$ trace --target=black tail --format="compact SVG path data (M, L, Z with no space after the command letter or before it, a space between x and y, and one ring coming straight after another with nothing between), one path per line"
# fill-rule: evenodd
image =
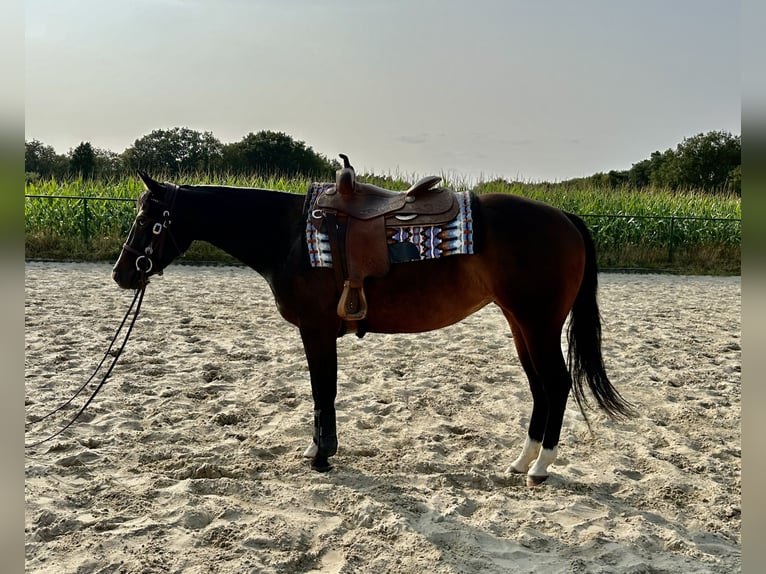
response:
M608 379L603 363L601 345L601 319L597 299L598 279L595 246L592 238L583 220L575 215L567 213L567 215L581 233L584 241L586 254L584 275L582 283L573 305L567 334L568 338L568 365L573 381L574 397L587 422L584 408L589 404L584 391L583 379L585 380L600 408L613 418L620 419L635 416L636 412L630 403L623 398Z

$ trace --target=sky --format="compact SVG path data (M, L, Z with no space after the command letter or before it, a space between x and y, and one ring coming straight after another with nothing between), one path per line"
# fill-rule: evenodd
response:
M65 153L83 141L118 153L155 129L182 127L211 132L224 143L239 141L248 133L263 130L283 131L331 159L346 152L357 171L408 176L436 174L472 181L501 177L526 181L556 181L630 167L654 152L676 147L686 137L716 129L740 135L740 3L726 0L219 0L25 0L25 135Z

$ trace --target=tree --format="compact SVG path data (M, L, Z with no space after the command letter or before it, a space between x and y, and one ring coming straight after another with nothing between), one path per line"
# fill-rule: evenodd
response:
M623 170L619 171L614 170L610 170L607 175L608 179L608 186L612 189L622 186L628 182L628 172Z
M737 194L737 195L741 195L741 165L739 165L730 171L727 182L726 186L727 190Z
M676 161L676 154L672 149L668 149L662 153L657 151L653 152L650 161L651 165L650 178L650 184L656 187L675 188L679 186L678 167Z
M184 127L177 127L169 130L156 130L136 140L133 146L126 149L122 156L125 166L130 169L141 169L173 175L184 172L212 171L221 168L223 144L209 132L200 132Z
M674 189L683 188L712 192L728 189L735 191L739 189L739 172L735 170L741 163L741 138L724 131L713 131L684 139L674 150L669 149L664 152L654 151L650 158L634 164L627 174L630 183L639 187L650 185Z
M123 163L121 155L106 149L94 148L94 172L97 177L106 178L112 178L117 177L125 173L125 169Z
M69 160L64 156L57 154L52 146L46 145L38 140L34 139L25 143L25 171L31 178L40 177L44 178L57 177L63 177L69 169Z
M676 183L675 166L675 153L670 148L664 152L656 151L652 153L649 159L643 160L632 165L631 169L627 173L627 179L630 185L639 188L647 187L651 185L659 187L675 187Z
M628 172L628 180L630 185L636 188L643 188L648 186L650 182L651 166L650 160L646 159L634 164Z
M88 142L81 142L74 150L70 150L69 155L69 167L72 174L81 176L84 179L89 179L93 177L95 172L96 159L96 155L92 145Z
M293 175L299 174L322 177L332 176L338 163L333 164L325 157L316 153L302 141L297 141L285 133L264 130L257 133L249 133L241 141L225 146L224 153L224 165L238 173L251 173Z
M711 191L721 190L725 188L731 171L741 164L741 138L724 131L713 131L706 134L701 133L683 140L676 149L677 186L686 187Z

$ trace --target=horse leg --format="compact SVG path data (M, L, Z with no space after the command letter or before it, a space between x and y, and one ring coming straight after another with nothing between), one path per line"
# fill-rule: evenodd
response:
M523 338L521 330L513 321L510 315L506 313L513 335L514 342L520 362L527 376L533 398L533 408L529 423L527 436L521 454L510 464L509 471L515 473L527 473L531 464L538 456L540 452L544 435L545 426L548 416L548 407L543 387L534 368Z
M520 455L510 466L512 472L527 473L527 485L532 486L539 485L548 478L548 468L556 459L565 409L572 383L561 349L560 338L560 331L552 330L546 333L522 328L506 314L510 323L521 363L528 377L533 397L533 409L527 439Z
M532 486L537 485L545 481L548 476L548 466L554 462L558 453L558 446L567 400L573 383L562 353L559 335L545 337L530 343L528 338L528 346L535 370L541 380L547 402L547 418L540 452L537 458L527 472L527 485Z
M337 443L335 401L337 390L337 359L336 338L333 333L328 333L324 330L309 330L301 327L301 336L309 368L314 406L314 427L313 444L305 451L304 456L311 459L311 468L320 472L330 471L332 467L327 459L337 453Z

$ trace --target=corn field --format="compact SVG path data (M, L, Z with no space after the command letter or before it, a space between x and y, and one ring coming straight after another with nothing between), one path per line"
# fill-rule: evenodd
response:
M713 273L739 273L741 236L741 203L739 197L663 190L607 189L576 189L547 184L509 183L501 180L473 185L463 182L445 182L452 189L472 189L477 193L513 193L541 201L582 216L593 234L602 267L671 269L675 271ZM25 190L25 218L26 254L28 258L115 259L135 216L135 200L144 188L138 177L111 181L76 180L64 182L52 180L27 183ZM179 183L200 183L272 189L303 194L311 181L305 178L261 177L233 177L217 174L178 178ZM232 261L213 248L194 245L187 258ZM365 176L366 180L395 189L405 189L409 182L400 178Z

